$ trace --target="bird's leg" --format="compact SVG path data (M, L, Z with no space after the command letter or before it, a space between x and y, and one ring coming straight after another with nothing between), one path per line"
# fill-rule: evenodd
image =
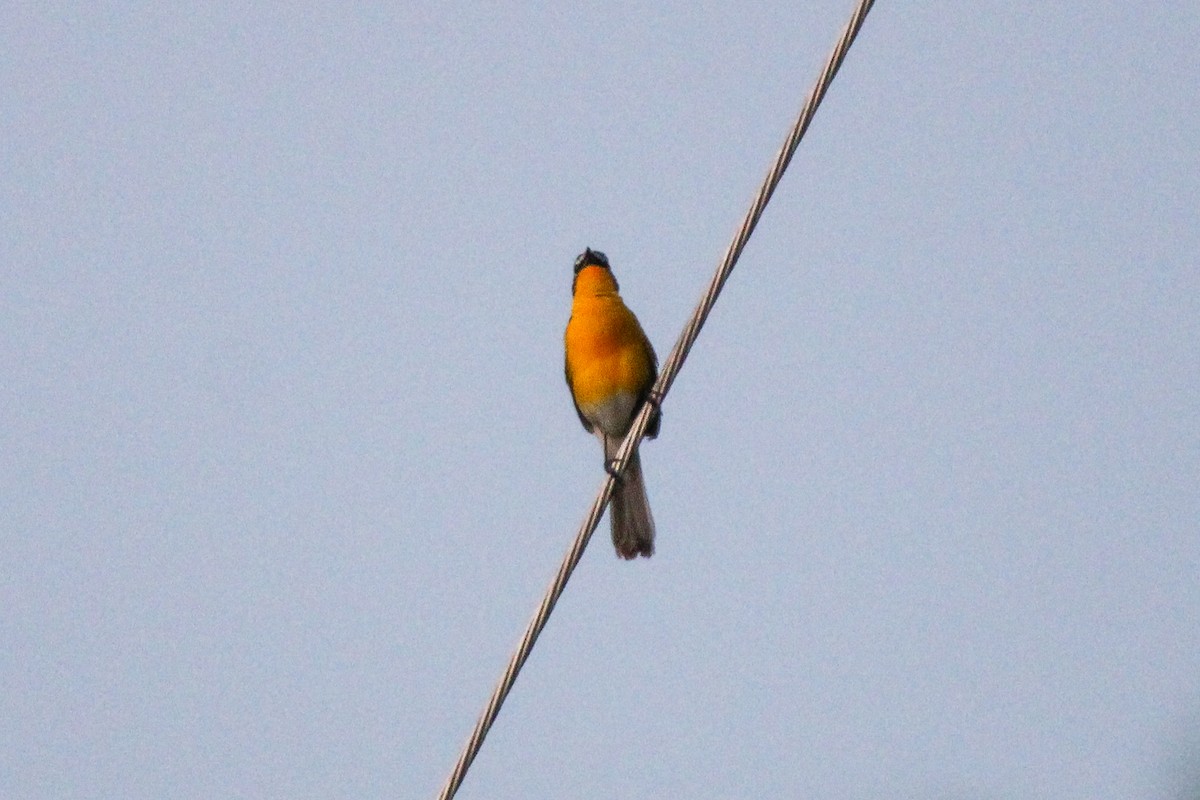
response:
M610 447L610 439L606 434L602 436L602 442L605 453L605 461L604 468L607 474L611 476L618 485L622 484L624 480L623 476L616 471L617 458L615 456L609 460L608 453L615 453L619 448L620 440L615 440L615 446Z

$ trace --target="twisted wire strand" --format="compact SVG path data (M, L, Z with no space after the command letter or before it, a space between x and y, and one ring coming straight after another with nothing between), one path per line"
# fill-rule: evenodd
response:
M631 455L642 439L651 417L667 394L732 270L792 158L813 117L875 0L860 0L834 48L736 235L732 239L721 263L693 314L664 364L647 402L643 404L613 462L613 474L622 476ZM556 575L524 633L452 771L439 794L439 800L450 800L454 797L504 702L589 542L612 495L617 478L609 474L603 483Z

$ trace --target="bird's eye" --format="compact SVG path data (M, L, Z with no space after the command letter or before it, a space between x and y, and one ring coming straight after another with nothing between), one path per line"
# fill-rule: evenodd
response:
M577 274L583 269L586 264L587 253L583 253L577 257L574 263L574 272Z

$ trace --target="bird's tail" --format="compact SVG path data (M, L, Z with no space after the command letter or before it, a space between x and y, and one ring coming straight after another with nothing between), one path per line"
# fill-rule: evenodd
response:
M654 552L655 527L646 492L639 453L635 450L620 481L616 485L610 504L610 514L613 544L618 555L625 559L632 559L638 556L650 557Z

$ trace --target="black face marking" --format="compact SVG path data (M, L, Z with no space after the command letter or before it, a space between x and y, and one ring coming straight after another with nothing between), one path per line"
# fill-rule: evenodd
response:
M610 276L612 276L611 267L605 254L604 253L587 248L583 254L579 255L575 261L574 270L575 277L572 282L572 295L574 295L579 273L585 268L589 266L598 266L608 271ZM614 289L619 292L619 286L616 281L615 276L612 277Z
M595 265L610 269L608 259L604 253L587 248L583 253L579 255L575 261L574 268L575 275L583 269L588 266Z

